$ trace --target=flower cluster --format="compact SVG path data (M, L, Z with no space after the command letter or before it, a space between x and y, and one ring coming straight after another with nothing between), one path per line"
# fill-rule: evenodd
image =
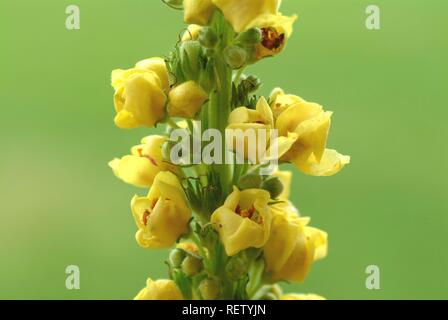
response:
M279 11L280 0L164 0L170 7L184 10L184 19L189 25L167 57L144 59L128 70L117 69L112 72L116 115L114 120L117 127L124 129L165 126L165 134L147 136L126 155L111 161L109 165L118 178L137 187L150 189L146 196L133 196L130 208L136 225L136 241L143 249L170 248L168 280L149 280L135 298L139 300L152 299L273 299L298 300L323 299L317 295L283 294L277 282L284 281L300 283L305 280L314 262L327 255L327 233L309 225L310 219L301 215L289 199L293 173L276 168L267 175L261 172L274 153L279 164L291 163L305 174L313 176L331 176L340 171L351 159L326 146L333 113L324 110L322 106L276 88L267 98L255 94L261 83L257 77L244 74L245 67L282 52L291 36L295 16L284 16ZM176 142L172 136L173 131L180 130L193 137L196 131L203 132L209 128L217 129L223 136L227 130L239 130L240 134L223 146L223 154L233 156L234 162L175 164L171 158ZM192 140L188 147L193 155L209 147L209 141ZM245 133L250 130L255 133L252 142ZM277 132L274 137L262 133Z

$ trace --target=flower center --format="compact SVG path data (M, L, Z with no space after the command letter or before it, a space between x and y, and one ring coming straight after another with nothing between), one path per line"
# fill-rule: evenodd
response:
M269 27L267 28L262 28L262 42L261 42L264 47L270 50L275 50L279 48L283 43L285 39L285 35L283 34L279 34L277 30L275 28Z
M240 205L238 205L235 210L236 213L241 216L241 217L250 219L255 222L259 224L261 224L263 223L263 219L262 217L255 208L253 204L249 209L241 209Z
M153 199L151 204L150 209L145 209L142 216L142 221L145 226L147 226L149 218L152 212L152 211L156 205L159 199L157 198L158 199Z
M247 209L240 209L242 208L238 205L236 209L236 213L240 215L241 217L246 218L252 218L252 216L256 210L255 209L253 205L252 206L251 208Z

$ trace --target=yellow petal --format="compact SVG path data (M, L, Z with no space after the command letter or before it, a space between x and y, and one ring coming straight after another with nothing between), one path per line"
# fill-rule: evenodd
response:
M271 228L271 233L268 241L264 247L264 255L266 262L266 267L269 272L278 272L284 266L291 255L295 246L295 241L297 236L298 228L297 224L290 223L286 216L281 215L277 215L273 217Z
M323 297L315 294L296 294L292 293L290 294L286 294L281 297L280 300L327 300Z
M314 243L314 248L315 253L314 257L314 261L320 260L326 257L328 252L328 234L325 232L319 229L310 227L306 227L306 231L307 235Z
M269 14L276 15L280 1L276 0L263 0L259 1L249 0L213 0L213 3L223 12L224 16L236 32L241 32L247 30L253 21L262 15Z
M187 200L185 194L177 176L170 172L166 171L158 173L154 180L154 188L151 188L148 194L148 198L153 198L163 196L168 198L174 200L174 202L180 205L186 205Z
M230 125L231 124L253 123L266 125L273 126L274 123L272 111L269 105L263 96L258 101L255 110L244 107L239 107L235 109L230 113L228 121Z
M176 285L174 281L170 280L160 280L154 281L148 278L145 288L140 291L134 299L135 300L183 300L183 297L179 289Z
M317 161L320 161L324 153L327 142L329 130L331 125L331 120L332 112L325 112L311 119L307 120L303 122L296 128L295 132L298 136L297 142L301 144L301 146L311 149Z
M297 19L297 15L289 16L285 16L277 14L264 14L263 15L259 15L256 19L252 20L250 24L246 27L249 28L257 27L260 28L271 27L277 29L280 34L285 34L286 38L288 38L291 36L293 29L293 24ZM253 1L249 0L247 1ZM221 0L224 1L226 0Z
M277 281L282 280L287 280L300 283L303 282L307 275L314 260L314 247L312 242L307 239L303 225L299 227L294 245L294 249L286 262L281 269L276 272L272 273L273 280Z
M200 31L202 30L202 26L195 24L190 24L187 29L183 34L181 40L182 41L188 41L192 40L194 41L198 39Z
M207 25L214 10L215 9L213 5L212 0L184 0L184 20L186 23L202 25Z
M114 119L114 122L117 127L124 129L130 129L138 127L140 123L135 117L133 113L132 113L127 110L123 109L117 113Z
M313 176L331 176L339 172L346 165L350 163L350 158L351 157L339 154L337 151L330 149L326 149L320 162L317 162L316 158L312 155L305 161L294 161L294 163L300 170L306 174Z
M163 136L153 135L142 139L142 144L131 148L131 154L120 159L114 159L109 164L116 176L125 182L140 187L149 187L151 186L156 175L162 171L166 171L177 172L177 167L163 160L162 147L167 138Z
M271 92L269 100L273 113L276 118L284 111L290 107L296 104L299 104L305 102L305 100L298 96L289 94L285 94L284 91L280 88L276 88Z
M166 97L163 91L161 81L154 71L137 70L121 73L124 78L118 79L114 79L115 85L118 89L115 95L115 105L117 112L115 120L116 125L121 128L133 128L141 126L153 127L157 121L161 120L164 116L164 110Z
M269 237L271 221L271 214L267 204L269 200L269 193L263 190L255 189L250 189L242 191L234 188L234 192L227 198L223 206L217 209L212 215L210 220L218 232L225 249L227 255L232 256L243 250L251 247L260 248L264 246ZM236 212L238 206L244 209L254 207L259 216L259 221L254 221L248 217L243 217Z
M258 101L256 106L256 110L264 124L273 126L274 124L274 120L272 111L269 105L264 97L261 97Z
M138 69L141 69L155 72L161 81L163 89L167 91L169 88L169 77L166 65L165 60L161 58L155 57L156 58L151 58L143 60L138 62L135 67Z
M191 211L188 207L184 192L176 176L170 172L159 172L155 178L153 184L147 197L133 197L131 204L132 213L138 228L136 235L136 239L139 245L145 248L166 248L172 246L178 238L188 230L188 223L191 216Z
M286 136L281 136L271 141L268 150L267 150L262 162L265 162L280 158L289 152L296 142L298 138L298 134L289 132Z
M202 106L208 98L207 94L196 82L192 81L187 82L183 83L171 90L169 94L169 112L170 116L192 118L199 112Z
M113 169L114 174L120 179L127 183L134 185L138 187L150 187L153 181L155 176L158 171L154 170L154 166L148 159L136 156L129 155L119 159L115 159L109 162L109 166Z
M285 136L289 132L295 132L297 127L305 121L311 119L315 118L323 113L323 109L321 105L315 103L305 102L304 103L296 104L292 107L287 109L279 115L276 122L276 126L279 131L279 135Z

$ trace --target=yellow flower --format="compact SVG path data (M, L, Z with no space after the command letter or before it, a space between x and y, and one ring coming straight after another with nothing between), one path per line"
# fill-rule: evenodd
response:
M155 176L162 171L169 171L176 172L177 170L175 166L164 161L162 154L162 146L167 139L167 138L163 136L154 135L143 138L140 145L135 146L131 148L131 155L127 155L120 159L116 158L108 163L116 176L125 182L140 187L150 187L153 183Z
M170 280L158 280L154 281L148 277L146 287L141 290L133 300L183 300L183 296L174 281Z
M295 15L290 17L288 16L269 14L258 16L255 20L254 19L248 27L257 27L261 29L262 33L262 40L260 44L256 45L255 50L255 61L265 57L274 56L282 52L285 47L287 42L291 35L293 30L293 25L298 16Z
M169 100L168 111L170 116L176 117L180 117L193 118L200 110L202 106L208 98L207 94L196 82L192 81L188 81L181 84L171 90L169 94Z
M275 119L276 118L285 110L293 105L305 102L305 100L298 96L290 94L285 94L285 92L280 88L276 88L271 92L269 100Z
M209 20L215 8L213 5L212 0L184 0L184 21L187 23L202 25L207 25Z
M217 209L211 216L211 222L215 227L225 248L227 255L232 256L245 249L252 247L259 248L263 247L268 239L270 233L271 215L268 205L270 197L268 191L257 189L248 189L240 192L235 186L233 191L227 198L223 206Z
M161 58L155 57L156 58L151 58L140 61L136 64L135 68L138 69L144 70L151 71L155 72L159 78L161 80L163 89L167 92L169 89L169 75L167 69L165 60Z
M189 41L194 41L198 39L200 31L201 31L202 27L196 24L190 24L187 29L183 34L181 40L182 42Z
M117 69L112 72L112 85L115 90L114 101L116 113L115 124L120 128L135 128L141 126L152 127L165 116L165 106L167 98L165 92L168 88L168 74L166 70L165 62L159 58L152 58L137 63L136 67L131 69L125 70Z
M229 139L229 148L236 152L253 163L259 162L261 157L265 155L266 149L262 150L258 150L258 147L264 145L267 149L270 138L270 130L273 129L274 124L274 120L272 112L264 97L261 97L258 101L255 110L244 107L239 107L232 111L229 117L227 129L229 133L233 131L232 139ZM263 143L259 140L263 138L264 139ZM264 131L264 135L260 135L262 131ZM244 155L240 154L244 151Z
M271 232L269 239L264 247L264 255L266 262L266 268L274 281L287 280L297 282L302 282L307 275L313 262L326 256L327 252L327 234L319 229L312 228L307 226L309 218L298 218L291 215L283 214L274 214L272 221Z
M291 294L286 294L281 297L280 300L327 300L323 297L315 294L303 294L289 293Z
M260 16L267 14L277 15L278 11L278 8L280 4L280 0L213 0L213 3L223 12L224 16L236 32L242 32L248 29L248 26L256 19Z
M344 166L350 162L350 157L342 155L335 151L326 148L329 129L330 129L332 112L325 112L319 104L304 101L295 103L285 108L278 116L276 120L276 126L279 136L284 139L282 148L289 151L282 155L281 160L294 163L301 171L309 175L316 176L330 176L335 174L341 170ZM289 99L295 99L290 97Z
M147 197L139 197L135 196L132 200L131 205L132 211L138 230L136 234L136 239L140 246L147 248L166 248L172 246L178 238L188 230L188 224L191 214L184 192L177 177L172 172L159 172L156 177Z

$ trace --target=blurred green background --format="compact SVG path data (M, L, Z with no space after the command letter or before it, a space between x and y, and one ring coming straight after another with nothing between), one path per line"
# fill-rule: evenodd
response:
M279 58L266 60L251 68L265 83L260 93L268 94L275 85L322 104L335 113L329 146L352 156L352 164L336 177L314 178L295 173L293 199L303 213L312 217L314 224L330 233L330 253L328 258L316 264L306 282L286 289L302 292L315 292L332 299L448 298L448 252L447 183L448 155L446 144L448 45L446 36L448 4L440 0L353 1L285 0L282 9L285 14L299 13L299 20L287 49ZM127 68L143 58L166 55L172 48L183 25L180 13L155 0L84 0L62 1L2 0L0 7L0 107L0 298L87 299L132 299L148 277L165 278L167 251L150 251L139 248L134 239L135 227L129 208L131 196L147 192L126 185L114 177L106 163L112 158L124 155L148 130L122 131L114 126L110 71L116 67ZM381 8L381 31L368 31L365 26L365 7L373 3ZM74 3L81 8L81 30L69 31L65 28L65 7ZM81 290L68 291L65 287L65 268L72 263L81 268ZM367 291L365 270L368 265L378 265L381 270L381 290Z

